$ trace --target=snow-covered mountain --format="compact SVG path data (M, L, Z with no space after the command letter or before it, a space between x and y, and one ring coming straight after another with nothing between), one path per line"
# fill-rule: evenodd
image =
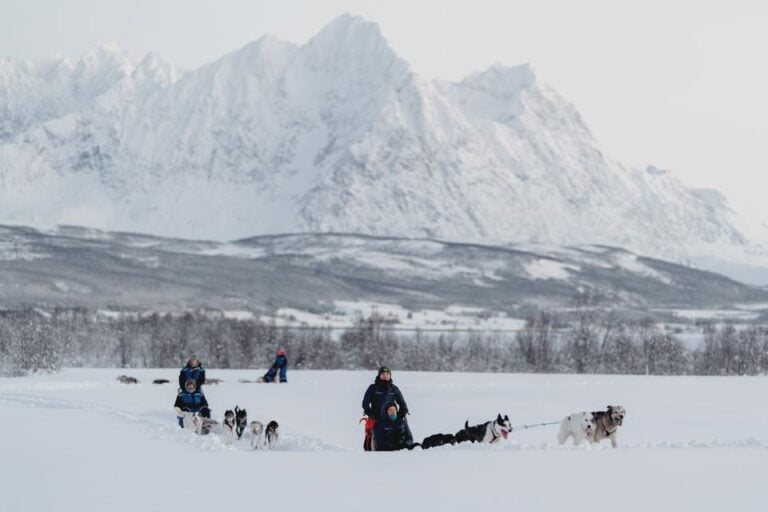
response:
M101 46L73 65L63 59L41 64L0 62L0 222L38 226L71 224L172 236L228 240L261 234L334 231L392 236L434 237L458 241L608 244L656 257L698 264L741 276L735 267L723 267L723 261L761 265L768 261L768 228L740 217L717 192L690 189L668 172L655 169L628 169L605 155L575 108L538 77L530 66L495 66L455 83L424 80L393 52L375 24L344 14L300 47L267 36L194 71L182 73L153 55L137 60L114 46Z

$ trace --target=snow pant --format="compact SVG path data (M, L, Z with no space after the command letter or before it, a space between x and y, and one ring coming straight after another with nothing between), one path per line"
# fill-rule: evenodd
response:
M272 366L264 376L264 380L267 382L273 382L277 373L276 369ZM282 383L287 383L287 368L284 366L279 369L279 381Z
M374 451L373 442L373 429L375 425L376 421L373 417L367 417L365 423L365 434L364 441L363 445L364 451Z

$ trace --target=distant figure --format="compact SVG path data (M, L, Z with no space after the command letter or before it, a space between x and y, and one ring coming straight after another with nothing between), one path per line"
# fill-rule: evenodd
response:
M287 383L287 366L288 362L284 348L278 348L276 354L276 358L273 364L263 377L264 382L273 382L279 370L279 379L280 383Z
M203 368L201 363L195 354L191 354L185 366L181 369L178 380L179 380L179 389L184 391L186 382L191 379L195 382L197 390L199 390L202 394L202 387L205 383L205 369Z

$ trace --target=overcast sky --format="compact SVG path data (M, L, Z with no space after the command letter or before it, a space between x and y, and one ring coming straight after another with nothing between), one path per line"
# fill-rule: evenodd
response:
M768 220L768 170L768 2L743 0L641 0L453 0L214 0L0 0L0 57L37 60L58 54L75 59L100 42L115 42L140 54L153 51L182 68L193 69L268 33L290 42L303 43L338 15L348 12L378 23L394 50L422 76L455 80L498 62L509 65L530 62L542 80L550 83L576 105L608 154L630 166L652 165L670 170L692 186L716 188L726 193L735 205Z

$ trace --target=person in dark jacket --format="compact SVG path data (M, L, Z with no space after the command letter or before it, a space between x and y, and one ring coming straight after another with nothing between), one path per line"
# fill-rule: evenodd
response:
M398 410L398 417L403 420L408 437L412 438L409 426L406 420L406 416L409 412L407 404L399 388L393 383L390 368L383 366L379 368L375 382L369 386L364 395L362 403L363 410L365 415L373 419L373 422L368 422L367 426L374 428L376 423L382 416L382 409L385 404L391 403L395 403ZM375 437L371 438L372 432L366 430L366 440L364 443L364 450L371 451L377 449L369 443L372 438L375 443Z
M399 414L397 405L394 401L385 404L373 429L374 443L374 451L394 451L404 449L412 449L414 446L413 439L404 417Z
M183 420L184 418L183 412L199 413L203 418L210 418L210 411L207 400L203 394L198 388L194 379L188 379L185 383L184 387L178 394L174 406L176 410L180 427L184 428Z
M181 370L179 376L179 389L184 391L187 380L191 379L195 381L197 389L202 393L202 387L205 383L205 370L196 355L192 354L186 364Z
M263 378L265 382L273 382L279 370L279 377L280 383L287 383L287 365L288 363L285 350L282 348L278 348L275 361Z

